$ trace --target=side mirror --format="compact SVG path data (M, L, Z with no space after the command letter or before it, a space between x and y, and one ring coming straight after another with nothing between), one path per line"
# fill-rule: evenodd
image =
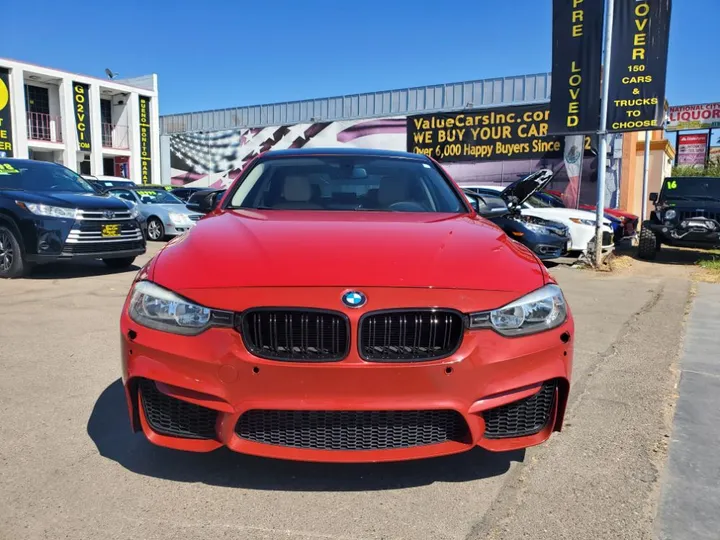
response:
M658 193L656 192L651 192L649 196L649 200L652 202L657 202L658 198Z
M482 196L470 191L463 191L470 204L477 214L485 218L489 219L501 217L510 213L508 206L504 200L500 196L496 196L484 194Z
M212 212L219 202L222 191L212 191L212 192L190 197L190 198L186 204L187 209L197 212L206 214Z

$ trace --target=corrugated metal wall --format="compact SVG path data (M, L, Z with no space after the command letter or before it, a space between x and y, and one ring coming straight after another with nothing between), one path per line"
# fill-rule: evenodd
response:
M547 101L550 97L551 74L540 74L463 82L317 99L170 115L160 117L161 132L165 134L192 131L210 131L241 127L260 127L319 121L331 121L399 115L408 115L430 112Z

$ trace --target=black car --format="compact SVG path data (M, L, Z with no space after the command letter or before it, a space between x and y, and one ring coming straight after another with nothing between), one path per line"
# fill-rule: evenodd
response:
M529 248L542 260L556 259L567 255L571 239L568 227L561 223L533 216L521 215L520 210L523 202L535 193L541 190L549 183L553 176L552 172L548 170L541 170L526 177L501 193L496 191L479 188L468 189L464 190L467 195L478 195L485 201L490 201L501 196L509 209L509 212L499 212L497 216L488 218L501 228L509 236Z
M184 202L188 202L188 201L192 195L198 192L205 191L209 188L189 187L179 187L171 190L171 193Z
M681 247L712 249L720 246L720 177L670 177L665 179L660 193L650 193L650 199L655 204L649 220L644 222L639 237L639 257L643 259L654 259L662 244Z
M0 159L0 278L22 277L32 265L64 260L101 259L111 268L128 268L137 256L145 253L146 245L137 217L137 210L116 197L100 193L83 178L66 167L54 163L17 159Z

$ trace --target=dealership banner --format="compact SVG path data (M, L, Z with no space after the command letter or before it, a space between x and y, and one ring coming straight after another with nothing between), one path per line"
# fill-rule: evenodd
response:
M704 129L720 128L720 103L705 104L678 106L669 107L667 123L665 127L666 131L674 131Z
M720 165L720 146L711 146L709 150L709 163L714 164Z
M13 135L12 126L9 72L7 69L0 68L0 157L13 157Z
M608 132L620 132L662 129L664 117L666 75L671 5L671 0L614 0L615 16L612 32L612 43L609 89L608 116Z
M601 63L603 32L604 2L600 1L568 0L553 0L553 9L552 86L549 125L549 133L554 134L595 133L599 128L600 97L601 83Z
M152 184L151 152L150 97L139 96L139 114L140 136L141 181L142 184Z
M678 135L678 144L677 161L678 165L692 166L698 168L703 168L705 164L707 150L709 138L707 133L702 134L684 134Z
M80 151L86 151L90 152L92 150L91 139L90 123L89 91L89 85L80 83L73 82L73 105L78 143Z
M451 113L441 113L410 116L407 120L407 148L409 152L425 154L440 162L481 161L493 161L550 158L563 158L564 137L548 136L548 120L550 111L548 105L531 105L469 110ZM591 137L585 137L585 150L591 150Z

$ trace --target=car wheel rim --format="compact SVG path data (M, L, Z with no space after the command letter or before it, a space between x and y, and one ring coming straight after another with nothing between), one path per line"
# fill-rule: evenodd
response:
M0 271L6 272L9 271L13 263L14 255L13 249L11 243L9 234L3 231L0 235Z
M156 222L152 221L154 222L149 223L148 226L148 233L151 239L156 240L160 237L160 225Z

